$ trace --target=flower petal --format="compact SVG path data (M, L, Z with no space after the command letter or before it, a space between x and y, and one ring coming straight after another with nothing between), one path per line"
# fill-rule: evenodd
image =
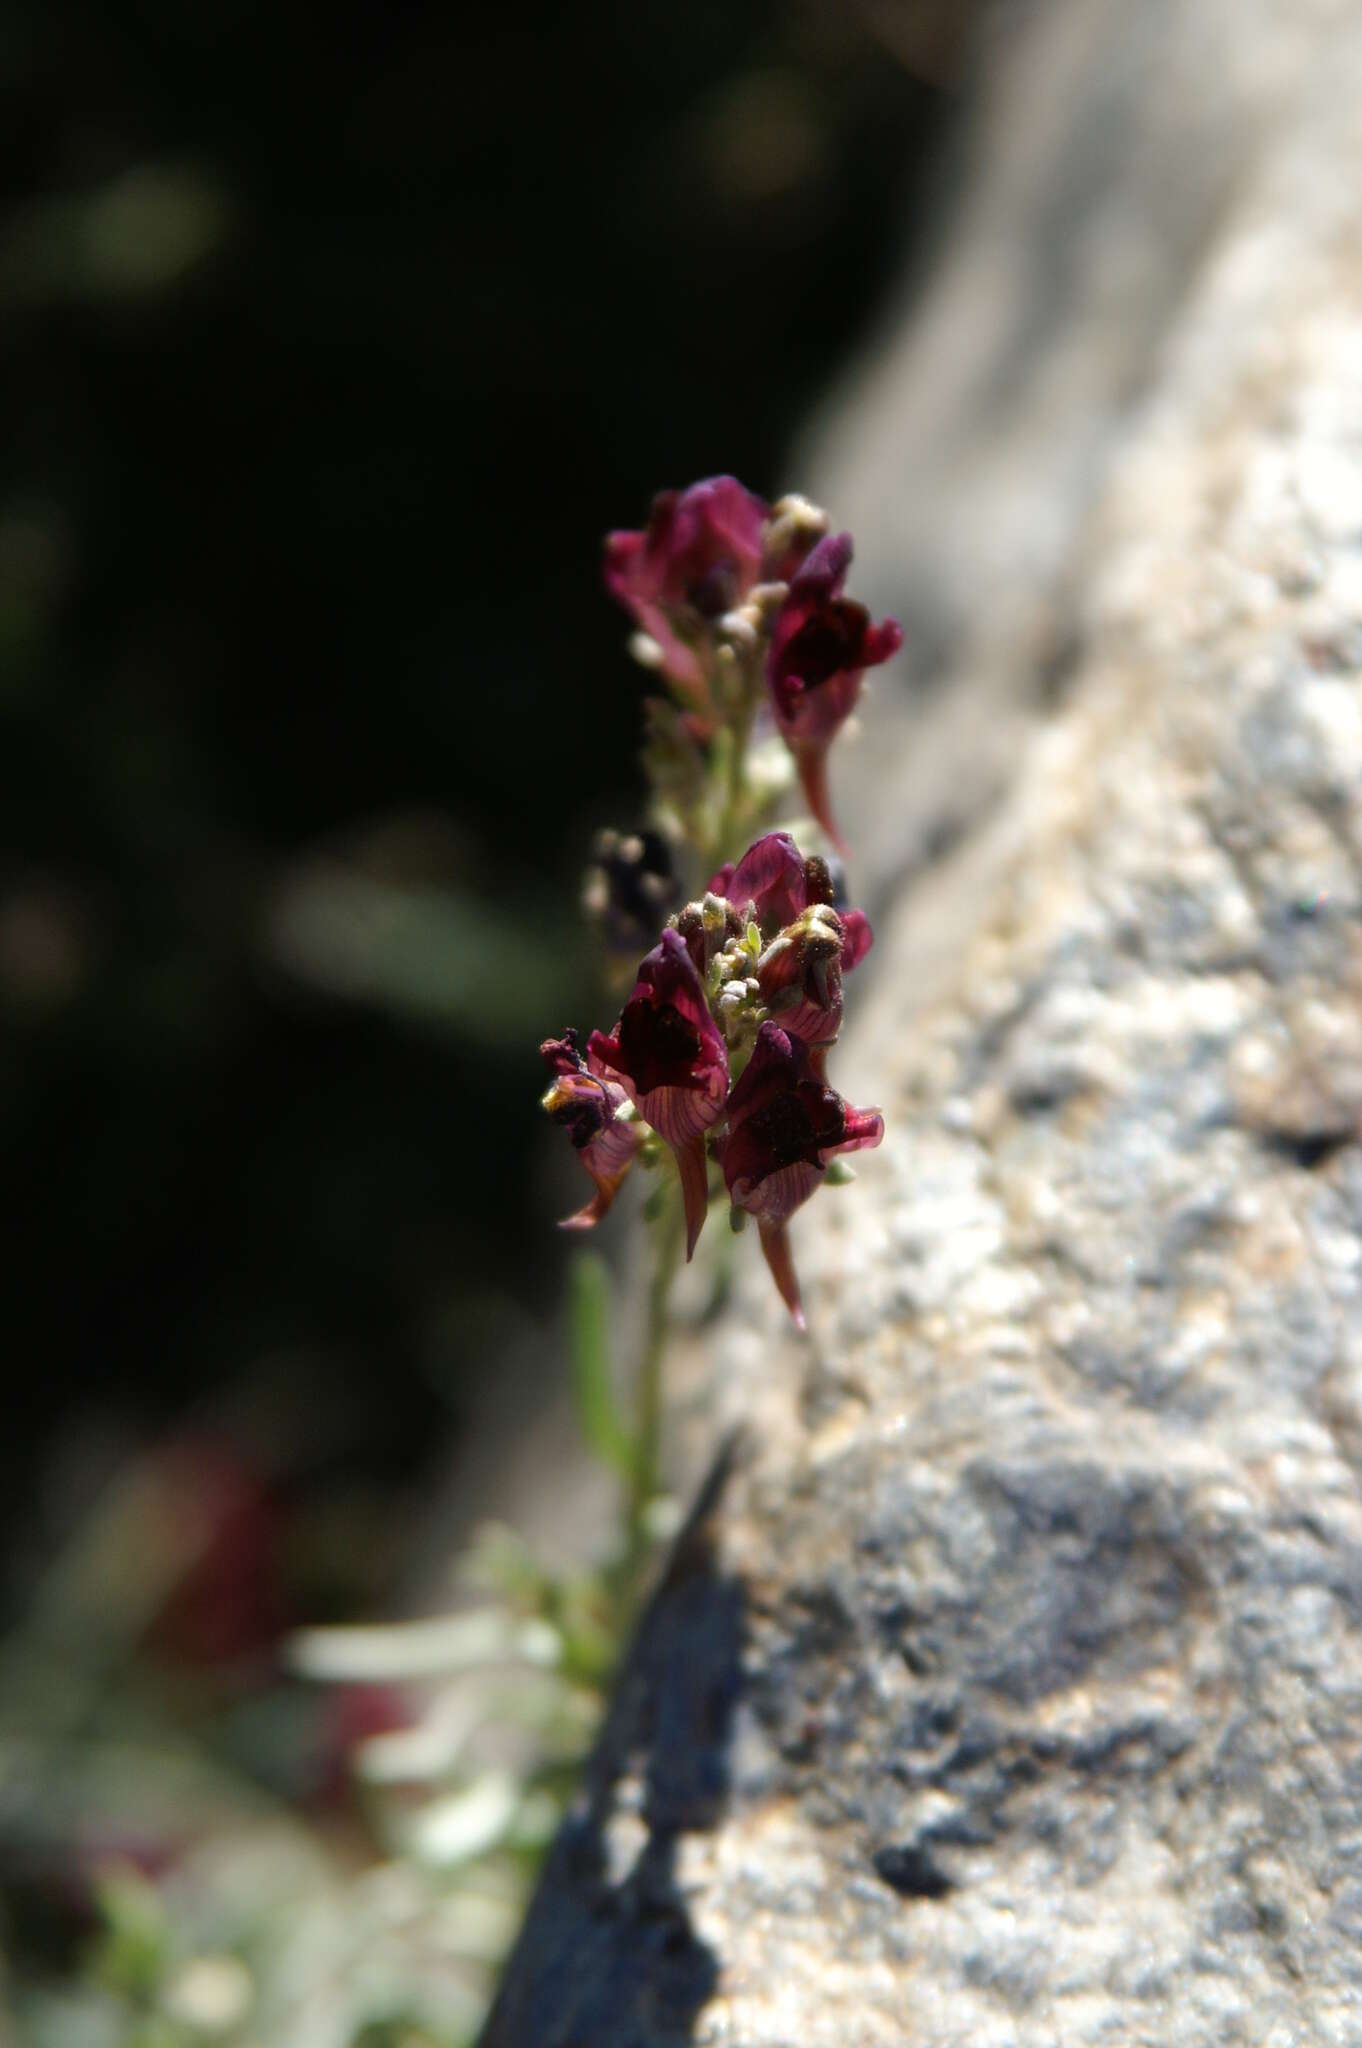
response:
M855 706L865 669L887 660L902 642L901 628L891 619L874 626L865 608L840 594L853 551L849 534L829 536L814 548L792 581L773 630L767 663L767 678L777 726L795 756L805 796L813 816L840 846L827 797L826 749Z
M646 1122L670 1145L676 1157L686 1202L689 1258L703 1221L706 1206L704 1134L723 1114L729 1079L726 1045L710 1014L697 972L681 934L669 928L640 965L637 980L613 1033L592 1032L587 1058L623 1086Z
M844 1103L844 1136L837 1142L824 1148L822 1155L824 1161L836 1155L878 1147L884 1135L883 1115L875 1109L857 1109Z
M802 1305L797 1275L794 1267L787 1226L784 1222L762 1219L758 1226L761 1247L780 1296L788 1308L797 1329L802 1333L806 1331L807 1325Z
M758 923L787 924L806 906L807 894L804 858L789 833L771 832L750 845L735 868L720 872L709 885L713 892L724 896L740 910L752 903Z
M736 1177L729 1192L735 1204L764 1221L782 1223L810 1198L822 1181L824 1170L815 1160L802 1160L776 1167L762 1177Z
M818 743L797 743L792 746L801 787L811 816L845 860L849 854L849 848L832 814L827 772L828 739Z
M691 1259L708 1211L708 1170L703 1133L697 1133L687 1141L673 1146L680 1179L687 1229L687 1261Z
M708 707L705 665L697 648L704 645L710 623L742 601L761 573L762 539L769 508L730 476L705 479L682 492L666 491L655 496L645 530L612 532L606 539L605 581L608 589L661 648L663 669L698 711Z
M727 1132L718 1148L727 1187L734 1204L771 1223L782 1223L816 1190L833 1155L879 1144L884 1122L878 1111L855 1109L827 1085L808 1049L770 1019L761 1025L751 1061L730 1096Z
M597 1172L588 1165L596 1184L596 1193L583 1208L566 1217L560 1219L558 1227L565 1230L580 1230L594 1227L609 1210L632 1162L632 1152L623 1169L612 1175Z
M844 973L856 967L865 957L873 942L873 932L869 921L863 912L854 909L839 912L843 933L843 945L841 964Z
M624 1087L596 1070L581 1055L575 1031L569 1030L560 1041L546 1040L540 1051L555 1078L542 1102L552 1119L566 1128L583 1165L596 1184L596 1194L584 1208L563 1221L561 1228L590 1228L608 1211L643 1139L644 1129L637 1121L620 1119L619 1112L627 1101Z

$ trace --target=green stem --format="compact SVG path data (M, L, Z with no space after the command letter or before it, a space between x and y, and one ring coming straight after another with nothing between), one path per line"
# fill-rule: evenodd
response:
M684 1243L684 1218L678 1183L669 1193L655 1226L653 1270L648 1291L644 1340L638 1378L634 1460L630 1480L628 1503L628 1557L635 1570L647 1555L650 1543L647 1527L647 1510L660 1491L662 1403L662 1371L668 1333L670 1298Z
M745 705L735 716L731 729L731 741L715 850L716 863L737 858L742 849L737 843L747 807L747 753L751 733L752 709Z

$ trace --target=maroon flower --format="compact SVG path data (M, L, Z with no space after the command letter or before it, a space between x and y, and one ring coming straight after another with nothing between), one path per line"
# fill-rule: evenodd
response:
M644 1136L636 1121L619 1119L618 1112L628 1099L622 1085L604 1075L597 1062L582 1057L574 1030L569 1029L561 1040L544 1041L539 1051L555 1078L542 1103L553 1120L566 1128L584 1166L596 1184L596 1194L584 1208L561 1221L561 1228L583 1229L592 1227L606 1214Z
M826 863L817 857L804 858L789 834L771 832L753 844L736 866L728 864L711 879L708 889L754 917L766 935L774 934L757 961L756 972L765 1006L777 1012L782 1029L811 1046L829 1043L838 1035L842 1013L842 974L856 966L869 950L873 936L868 920L860 910L836 910L832 904L833 887Z
M817 904L785 928L760 955L755 969L763 1003L786 1033L811 1047L830 1044L839 1034L843 1011L842 974L850 948L840 915L828 905ZM861 913L853 913L867 936L870 928Z
M672 1148L680 1172L687 1224L687 1257L691 1257L707 1210L707 1174L704 1135L722 1113L729 1083L726 1047L706 1005L702 984L681 934L669 928L640 965L638 979L611 1036L595 1030L587 1045L591 1061L620 1079L640 1114Z
M825 758L832 740L855 706L865 669L889 660L903 642L901 628L892 618L873 626L866 608L841 595L852 554L852 538L846 533L825 538L813 549L795 575L775 623L766 669L778 728L795 757L806 799L815 818L838 846L843 845L830 812Z
M727 863L709 880L708 892L726 899L742 912L750 906L758 925L772 930L792 921L814 899L809 892L826 884L827 896L832 895L826 869L820 862L821 877L813 877L793 838L788 833L771 832L752 844L737 864Z
M663 669L698 709L707 709L709 700L704 665L698 650L711 623L741 603L760 576L767 506L732 477L722 476L698 482L682 492L666 491L654 498L646 530L612 532L606 539L605 584L662 650Z
M750 1062L732 1092L728 1109L728 1130L718 1149L728 1191L735 1206L756 1216L762 1247L775 1282L798 1327L805 1325L787 1234L788 1217L817 1189L833 1156L880 1144L884 1122L878 1111L856 1109L846 1102L815 1073L807 1047L770 1020L761 1026Z

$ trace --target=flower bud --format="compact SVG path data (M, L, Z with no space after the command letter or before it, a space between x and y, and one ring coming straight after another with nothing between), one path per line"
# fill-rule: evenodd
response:
M650 943L680 894L680 885L673 870L669 843L660 832L650 829L637 833L599 832L592 847L593 861L583 881L583 908L597 926L609 951L637 957Z
M721 896L708 890L703 899L687 904L670 920L670 924L682 937L697 973L707 983L716 957L743 934L743 921L735 908Z
M842 960L845 938L840 918L829 905L821 903L810 906L767 947L757 963L756 976L765 1005L784 1030L809 1045L832 1042L839 1033L842 1015Z
M828 515L801 494L786 495L775 504L763 538L762 574L764 579L788 583L814 547L828 531Z

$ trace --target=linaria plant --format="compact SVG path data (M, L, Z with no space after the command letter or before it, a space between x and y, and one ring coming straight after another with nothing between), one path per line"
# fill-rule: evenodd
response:
M828 1080L828 1058L843 1023L844 983L872 945L869 922L842 897L844 846L829 803L828 751L856 705L865 671L893 655L902 634L844 594L853 545L802 497L769 505L728 476L658 496L644 528L607 537L605 584L634 620L631 650L651 678L644 702L646 803L638 829L600 835L584 896L617 987L618 1011L609 1027L546 1038L544 1108L565 1133L585 1174L584 1200L562 1227L586 1233L642 1179L649 1269L642 1349L625 1403L610 1360L610 1291L604 1262L579 1249L569 1279L571 1350L579 1412L591 1449L621 1478L622 1526L601 1568L571 1575L542 1567L510 1530L487 1530L465 1573L479 1600L469 1611L435 1621L309 1632L294 1641L294 1667L316 1678L399 1687L416 1717L413 1726L362 1743L355 1762L374 1826L399 1872L445 1915L442 1952L459 1956L472 2027L538 1857L575 1783L575 1769L648 1579L667 1504L662 1499L662 1376L674 1281L721 1198L736 1231L751 1221L778 1293L801 1331L805 1317L787 1229L792 1215L825 1185L847 1177L843 1156L881 1141L881 1114L849 1104Z
M880 1143L880 1113L848 1104L827 1080L827 1059L843 1019L843 978L864 958L873 938L865 916L842 902L841 861L847 850L831 811L827 755L857 703L864 673L897 651L902 631L844 594L853 541L801 496L769 505L726 475L658 495L643 529L613 532L606 541L606 587L635 621L631 650L656 685L645 701L647 820L637 834L604 833L585 897L609 950L637 961L613 1028L546 1039L540 1050L551 1077L543 1107L564 1128L595 1191L563 1227L583 1231L599 1222L636 1168L658 1177L645 1209L653 1242L648 1318L630 1425L619 1419L606 1360L580 1360L595 1440L611 1447L628 1485L627 1546L617 1582L625 1613L637 1595L660 1478L661 1378L672 1284L681 1261L692 1258L713 1198L724 1191L734 1231L752 1219L778 1292L801 1331L806 1323L788 1235L789 1217L827 1181L848 1177L840 1156ZM808 815L791 830L775 829L794 781Z

